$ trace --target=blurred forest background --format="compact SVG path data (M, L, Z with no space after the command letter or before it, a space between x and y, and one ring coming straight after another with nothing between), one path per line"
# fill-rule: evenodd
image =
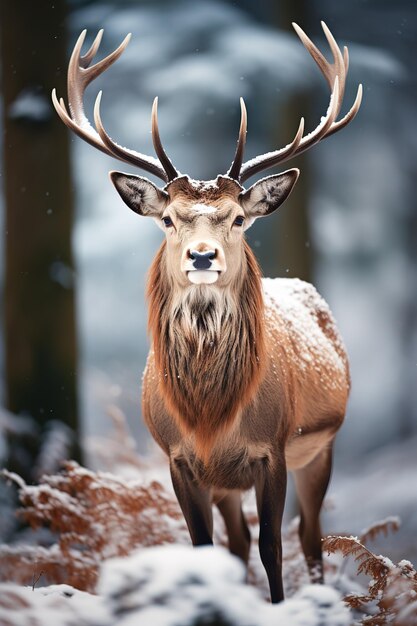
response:
M303 171L298 186L279 214L255 224L248 236L266 276L296 276L312 281L332 307L350 354L353 385L347 421L339 436L325 529L355 533L372 521L389 514L401 515L403 527L392 548L393 555L416 559L417 508L415 502L417 427L417 214L415 187L417 172L417 67L417 6L410 0L352 0L338 3L327 0L241 0L66 1L2 0L0 9L2 124L1 142L0 367L0 462L34 480L41 471L56 469L44 449L53 443L57 462L68 446L76 457L93 466L96 461L85 442L111 431L107 408L115 403L125 414L142 453L148 451L150 439L140 417L140 385L147 352L145 288L147 270L162 237L152 220L140 219L122 204L106 175L110 169L127 169L69 133L54 111L49 97L53 87L66 99L66 70L70 53L81 30L88 28L87 43L104 27L101 56L116 48L128 31L133 39L119 61L86 91L89 118L97 91L103 89L102 116L109 133L120 143L151 155L150 114L153 97L159 95L161 131L165 147L178 169L194 178L210 179L227 170L233 156L240 118L239 96L245 96L249 117L246 158L283 146L294 136L300 116L305 115L308 130L314 128L329 104L326 82L290 27L295 20L324 51L328 49L319 24L325 20L340 45L349 45L351 62L344 107L351 107L359 81L364 84L364 100L359 115L347 129L327 140L293 163Z

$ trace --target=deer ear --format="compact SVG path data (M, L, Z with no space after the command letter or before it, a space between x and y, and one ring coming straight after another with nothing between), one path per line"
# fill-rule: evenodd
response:
M167 203L169 197L167 193L157 187L150 181L146 178L114 171L110 171L109 175L111 180L122 199L133 211L143 216L160 217Z
M291 192L299 176L299 169L291 169L277 175L273 175L262 179L257 182L246 191L242 192L240 196L240 203L247 216L254 218L266 216L272 213L284 202Z

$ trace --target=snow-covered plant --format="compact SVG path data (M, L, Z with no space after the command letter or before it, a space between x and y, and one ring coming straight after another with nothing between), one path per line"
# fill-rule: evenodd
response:
M232 591L225 593L221 564L230 557L223 551L194 551L178 544L190 544L185 523L160 463L153 467L130 450L123 458L122 465L129 478L88 470L72 462L67 463L61 473L43 477L39 485L30 486L15 474L4 472L7 478L17 484L22 508L20 515L34 529L48 529L47 543L43 534L13 546L0 545L0 579L22 583L36 588L46 583L66 583L79 589L101 593L106 600L114 625L125 610L121 604L134 602L133 620L158 610L157 598L164 598L168 626L172 624L171 616L177 614L179 604L185 603L190 614L205 620L208 614L222 620L216 623L245 624L236 617L243 612L224 596L232 597ZM395 517L370 526L360 537L327 537L323 546L329 553L338 551L357 560L358 572L372 577L367 591L346 577L344 584L352 590L344 599L347 604L366 625L377 626L392 622L401 626L417 623L417 574L411 563L404 561L394 565L389 559L374 554L364 543L399 527ZM257 591L243 585L236 565L224 566L235 568L235 578L227 576L243 606L254 603L255 610L247 613L254 625L273 623L345 625L349 622L336 594L331 588L307 585L307 572L298 537L299 519L295 519L286 530L284 537L284 558L287 575L285 579L287 598L284 612L263 610L257 593L267 597L266 579L255 549L252 545L248 579ZM254 543L258 540L258 523L254 503L249 499L244 503ZM219 555L219 572L213 574L211 554ZM163 544L177 544L170 550L142 550ZM223 530L216 536L216 543L226 545L225 534ZM326 563L326 570L331 574L332 564ZM100 576L101 565L109 559ZM26 610L32 610L30 601Z
M341 552L344 558L353 557L357 565L357 573L370 577L367 593L349 593L344 599L348 606L366 614L360 623L366 626L381 626L392 623L398 626L411 626L417 624L417 573L412 563L406 560L394 564L389 558L375 554L364 545L365 541L373 540L381 533L386 534L390 531L397 530L400 522L395 518L389 518L381 522L377 522L358 537L329 536L323 540L323 549L329 553Z
M95 590L99 566L104 558L127 555L139 547L171 543L190 544L185 523L172 490L168 471L162 459L157 457L146 460L121 444L130 436L123 420L119 420L119 440L114 447L113 435L108 441L108 448L114 451L117 474L87 470L71 461L60 474L42 477L40 484L28 486L18 475L4 472L4 476L18 486L21 509L17 514L36 531L35 535L25 534L19 542L10 546L0 545L0 580L14 581L30 585L42 574L38 584L50 583L57 584L68 583L82 590ZM299 518L295 518L284 531L284 561L287 574L285 582L286 593L291 596L309 581L298 535ZM267 582L257 549L259 530L255 499L248 496L244 505L252 540L248 576L249 583L259 589L266 599L269 594ZM214 508L216 523L215 544L227 546L225 531L219 512ZM105 450L107 440L103 439L99 447ZM109 465L107 457L101 459Z
M143 478L129 481L103 472L96 473L81 467L76 462L67 462L62 473L43 477L39 485L29 486L17 475L5 472L6 476L19 486L19 497L24 509L19 513L32 528L47 527L57 535L57 543L47 547L29 545L25 546L0 546L0 578L29 584L33 575L42 571L49 582L60 583L64 582L85 590L94 590L100 564L106 558L128 554L137 547L157 545L174 542L189 542L184 521L176 501L159 482Z

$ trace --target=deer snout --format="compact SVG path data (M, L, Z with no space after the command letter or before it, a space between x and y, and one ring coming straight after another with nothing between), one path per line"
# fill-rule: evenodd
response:
M186 273L189 280L194 284L211 283L216 282L220 274L226 270L225 255L220 245L213 241L196 241L190 243L184 252L182 262L182 270Z
M209 250L205 252L200 252L197 250L189 250L189 258L193 261L193 265L196 270L206 270L211 268L212 262L216 257L218 250Z

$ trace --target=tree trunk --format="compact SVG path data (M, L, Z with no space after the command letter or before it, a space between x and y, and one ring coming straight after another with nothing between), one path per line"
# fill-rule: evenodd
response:
M310 188L308 158L304 153L296 158L294 166L300 169L300 176L295 189L288 202L287 210L284 210L280 224L279 242L280 264L285 264L286 277L296 277L308 281L312 280L313 270L312 266L313 256L312 252L308 210ZM279 131L281 141L280 145L284 145L292 140L302 117L306 118L308 129L309 99L307 95L296 94L288 99L280 114L280 118L283 122ZM275 20L280 27L296 36L291 23L296 22L304 29L308 31L309 17L305 0L300 0L296 3L288 0L279 4L280 11ZM291 162L288 167L292 166Z
M76 343L73 264L71 248L71 232L73 217L73 204L67 132L53 110L50 98L51 88L56 87L59 94L65 95L66 46L65 41L65 1L58 0L51 3L28 0L2 0L0 9L4 140L3 151L6 216L5 223L5 382L7 407L14 413L31 415L42 429L49 420L60 420L77 432Z
M308 210L309 188L310 190L308 160L305 155L300 155L294 161L283 164L281 171L295 166L301 170L301 175L290 197L273 218L260 220L256 227L256 231L249 231L248 239L255 251L265 275L270 276L297 277L308 281L312 281L312 268L313 254L311 243ZM305 95L296 94L287 98L286 102L277 109L276 116L277 123L271 130L270 144L265 147L265 152L283 147L293 139L301 118L307 116L308 121L309 98ZM262 4L252 6L251 12L269 24L292 33L296 37L290 22L295 21L308 30L308 13L305 1L294 3L288 0L278 3ZM279 169L265 171L264 177L280 171Z

